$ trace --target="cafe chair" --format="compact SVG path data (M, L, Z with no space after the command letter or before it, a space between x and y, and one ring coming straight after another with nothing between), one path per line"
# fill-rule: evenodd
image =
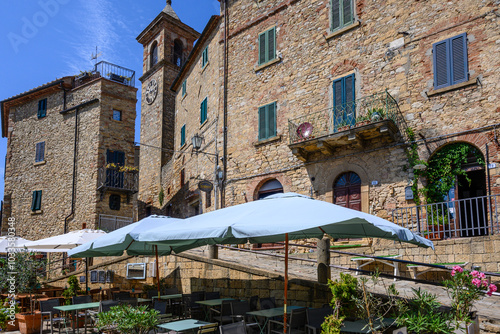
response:
M205 295L205 300L219 299L221 298L220 296L220 292L218 291L214 292L206 292Z
M233 323L240 322L245 322L246 331L251 333L253 329L258 330L259 326L257 322L252 322L252 317L246 314L251 311L249 301L233 301L231 304L231 315Z
M316 308L318 309L311 308L307 308L306 313L307 317L305 329L307 333L305 334L317 334L321 333L321 325L325 320L327 316L332 314L332 307L325 307L323 308Z
M198 334L205 334L212 333L216 332L218 328L218 324L216 323L211 323L206 325L205 325L200 328L197 333Z
M255 311L258 310L258 303L259 299L258 295L254 295L256 296L251 296L249 300L249 304L250 308L251 311Z
M120 302L119 301L109 300L104 300L106 301L101 301L99 305L99 313L103 312L107 312L110 311L111 307L119 305Z
M220 311L219 309L212 308L210 309L211 319L218 322L220 326L221 325L234 322L233 321L231 304L235 301L231 300L223 300L220 307Z
M287 325L287 334L305 334L305 328L307 317L306 308L300 308L296 309L292 309L288 317L286 327ZM269 320L268 325L269 325L268 332L270 334L275 334L282 333L285 325L282 321L273 320Z
M163 291L165 295L179 294L180 293L177 287L173 287L171 288L167 288Z
M118 301L120 301L124 299L131 299L131 296L129 292L115 292L117 293L113 293L113 300Z
M244 321L239 321L234 323L223 325L219 327L220 331L220 334L247 334L247 328Z
M267 298L260 298L260 310L275 308L276 306L275 298L273 297L269 297Z
M73 296L72 299L72 305L83 304L88 303L92 303L92 297L89 295L84 295L82 296ZM89 315L93 312L89 310L85 310L77 313L77 318L83 318L87 315L85 314Z
M159 312L157 316L158 322L159 324L168 322L173 319L172 318L172 314L171 313L167 313L167 301L163 301L155 300L153 304L153 309L158 311Z
M40 310L41 316L41 321L40 334L44 333L43 332L43 327L44 321L50 323L51 333L53 333L54 324L56 324L59 332L60 333L62 326L67 327L68 320L64 317L59 316L53 317L56 315L60 315L60 311L53 308L60 305L59 299L48 299L50 300L39 301Z

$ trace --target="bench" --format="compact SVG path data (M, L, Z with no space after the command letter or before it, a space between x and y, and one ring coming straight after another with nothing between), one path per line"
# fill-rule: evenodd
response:
M395 261L391 261L391 259L395 259L401 257L401 255L389 255L385 256L378 256L385 259L377 259L366 257L355 257L351 258L351 261L355 261L356 263L357 269L359 269L374 262L380 262L390 266L394 268L394 276L398 276L399 276L399 262ZM355 275L359 275L359 271L355 273L357 274ZM395 277L394 280L395 281L398 279Z
M429 267L424 265L408 264L407 267L411 272L412 276L413 279L417 279L417 277L431 271L445 271L447 272L457 265L463 268L464 266L468 264L468 262L458 262L454 263L433 263L434 265L438 265L446 267L444 268ZM417 270L421 268L424 268L424 270L420 271Z

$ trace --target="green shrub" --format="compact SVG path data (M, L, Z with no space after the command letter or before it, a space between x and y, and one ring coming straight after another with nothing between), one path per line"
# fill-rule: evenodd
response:
M121 333L128 334L147 334L150 330L154 329L158 322L157 315L160 313L156 310L150 309L146 306L133 307L127 304L111 307L111 310L107 312L102 312L98 314L98 320L96 326L100 332L105 331L113 331L115 330Z

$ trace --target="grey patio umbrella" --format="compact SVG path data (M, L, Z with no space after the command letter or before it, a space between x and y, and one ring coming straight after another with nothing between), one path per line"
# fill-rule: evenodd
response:
M139 231L131 233L132 238L144 242L148 242L160 245L195 245L200 246L210 244L264 243L269 242L285 241L285 323L286 321L287 286L288 275L287 270L288 239L322 238L325 233L334 238L355 238L368 237L381 238L409 243L424 247L434 247L432 242L415 234L409 230L378 217L294 193L286 193L273 195L260 200L246 203L214 211L186 219L184 223L166 228L160 227L143 232Z

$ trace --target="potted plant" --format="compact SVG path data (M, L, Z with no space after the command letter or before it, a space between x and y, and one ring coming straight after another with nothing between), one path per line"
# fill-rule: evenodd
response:
M19 325L15 315L20 312L19 302L12 298L6 298L0 305L0 328L4 331L15 331L19 330Z
M348 122L343 121L339 123L337 127L337 131L344 131L350 129L350 125L348 124L346 123Z
M127 334L146 334L150 331L155 328L158 323L157 315L160 313L156 310L152 309L145 305L136 307L126 304L111 307L111 310L107 312L102 312L98 314L98 319L96 325L99 332L115 333L117 332Z
M23 293L29 299L30 311L25 313L19 312L15 314L21 333L26 334L36 333L40 331L41 321L41 314L35 312L32 308L36 301L36 291L39 286L39 272L45 268L45 260L37 259L32 253L26 252L18 252L11 257L13 260L6 263L0 267L0 289L5 290L10 294L17 294L19 298Z
M369 119L373 122L376 122L381 120L385 118L385 114L383 108L372 108L368 110L367 115Z
M356 122L355 126L358 127L365 125L370 123L370 117L367 115L363 115L365 116L360 116L356 118Z

